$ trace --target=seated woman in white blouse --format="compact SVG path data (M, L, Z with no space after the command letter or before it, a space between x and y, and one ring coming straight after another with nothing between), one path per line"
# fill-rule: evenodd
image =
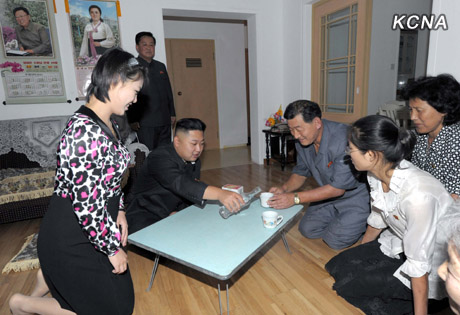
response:
M352 125L349 136L349 154L356 169L362 171L368 171L368 180L371 190L372 210L367 222L368 226L361 245L345 251L330 260L326 265L326 269L336 280L333 287L339 295L368 314L404 314L413 312L417 314L427 314L428 298L440 299L446 296L442 283L436 272L437 268L444 260L446 256L445 244L442 239L437 239L437 223L454 201L441 183L431 175L403 159L410 154L415 143L415 136L410 132L398 128L392 120L386 117L373 115L361 118Z

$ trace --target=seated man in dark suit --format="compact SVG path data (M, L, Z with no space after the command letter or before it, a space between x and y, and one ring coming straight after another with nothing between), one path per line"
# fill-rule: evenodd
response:
M203 205L204 200L218 200L231 211L238 211L244 202L240 194L205 184L199 180L201 164L199 159L204 147L204 131L206 126L201 120L192 118L185 118L177 121L173 142L159 147L150 152L144 163L140 174L133 188L133 198L128 207L126 212L130 234L135 232L193 204Z

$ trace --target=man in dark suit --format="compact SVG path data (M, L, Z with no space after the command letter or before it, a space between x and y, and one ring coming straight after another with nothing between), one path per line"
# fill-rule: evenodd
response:
M199 159L204 147L204 131L206 126L200 119L186 118L178 121L176 127L173 142L168 145L161 146L150 152L142 167L140 174L134 185L133 192L133 198L128 207L126 213L128 224L129 234L133 233L193 204L203 205L204 200L218 200L231 211L238 211L244 202L240 194L205 184L200 181L200 175L201 163Z
M137 132L140 142L144 144L151 150L162 144L166 144L171 142L171 127L175 121L175 112L171 85L165 65L158 61L154 60L156 40L151 32L140 32L135 36L136 45L136 49L139 54L137 58L140 64L148 70L148 79L145 83L139 94L137 103L131 107L127 114L132 127Z

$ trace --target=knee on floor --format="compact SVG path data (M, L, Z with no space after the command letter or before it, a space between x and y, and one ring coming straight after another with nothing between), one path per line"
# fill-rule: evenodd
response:
M328 230L323 237L324 242L331 248L337 250L343 249L348 247L352 245L358 241L360 237L360 235L355 236L343 235L339 235L333 234L329 232Z

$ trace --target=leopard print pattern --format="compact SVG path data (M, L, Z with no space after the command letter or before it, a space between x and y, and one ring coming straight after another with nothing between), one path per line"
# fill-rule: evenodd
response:
M79 223L82 229L96 249L110 256L116 254L121 245L121 235L116 223L112 219L107 209L108 199L121 194L121 179L130 159L129 151L122 145L121 141L113 142L105 133L101 126L88 116L77 112L69 120L62 134L57 151L57 168L55 180L55 193L63 198L70 198ZM119 206L123 207L122 197Z

